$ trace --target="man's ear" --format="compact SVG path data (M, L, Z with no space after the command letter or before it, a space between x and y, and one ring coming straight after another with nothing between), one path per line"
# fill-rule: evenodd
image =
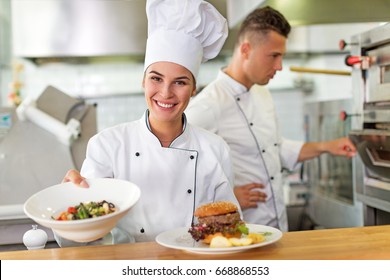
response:
M250 43L246 41L247 42L243 42L240 47L240 51L241 55L245 58L248 58L251 47Z

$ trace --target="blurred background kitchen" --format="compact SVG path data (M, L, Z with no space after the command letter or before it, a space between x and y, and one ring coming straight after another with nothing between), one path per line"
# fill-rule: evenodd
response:
M31 228L31 222L24 215L22 207L24 201L36 191L59 182L70 167L79 168L83 159L86 143L91 135L109 126L139 118L146 108L141 86L147 30L144 0L0 0L0 236L0 249L18 248L24 232ZM361 128L363 120L354 123L354 115L358 115L353 96L352 67L346 65L345 60L352 50L351 37L384 25L389 20L390 1L378 0L365 1L361 0L322 0L318 1L302 0L291 1L281 0L209 0L229 21L230 35L220 55L201 67L198 82L199 90L215 78L219 68L225 65L230 57L236 32L241 21L252 9L268 4L283 13L294 27L288 41L283 71L279 72L269 85L277 110L282 133L286 138L309 141L325 140L347 135L352 128ZM325 156L307 163L294 173L286 173L285 197L288 207L290 230L359 226L365 223L365 205L356 193L356 186L363 178L359 171L357 176L354 161L341 158L333 158ZM19 104L26 99L34 100L32 107L45 114L47 122L60 121L54 127L59 129L50 129L45 121L35 123L28 118L22 122L15 111ZM75 139L61 141L58 137L64 127L69 128L69 115L79 122ZM340 40L346 40L345 48L340 47ZM340 112L344 112L345 120L340 120Z

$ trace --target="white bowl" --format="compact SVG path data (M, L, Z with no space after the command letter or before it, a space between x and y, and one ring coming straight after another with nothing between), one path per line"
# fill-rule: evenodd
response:
M101 238L107 234L115 227L117 223L132 207L139 199L141 191L135 184L122 180L106 178L100 179L88 179L89 188L84 188L76 186L72 183L64 183L49 187L31 196L24 204L24 211L26 215L37 223L53 230L57 235L72 241L79 242L90 242ZM91 201L100 201L105 200L114 204L117 209L114 213L94 218L80 220L64 221L58 221L52 218L58 216L62 211L66 211L68 207L77 205L82 202Z

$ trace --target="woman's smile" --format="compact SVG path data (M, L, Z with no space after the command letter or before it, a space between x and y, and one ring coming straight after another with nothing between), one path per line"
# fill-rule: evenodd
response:
M156 101L156 104L161 107L166 108L171 108L176 104L168 103L164 103L160 101Z

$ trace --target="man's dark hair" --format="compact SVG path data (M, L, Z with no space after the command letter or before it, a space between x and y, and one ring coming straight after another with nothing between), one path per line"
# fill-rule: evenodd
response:
M272 30L287 38L289 33L290 33L291 27L287 20L281 13L274 9L269 6L264 7L256 9L247 16L241 25L238 34L238 41L241 41L244 36L249 32L261 33L265 34Z

